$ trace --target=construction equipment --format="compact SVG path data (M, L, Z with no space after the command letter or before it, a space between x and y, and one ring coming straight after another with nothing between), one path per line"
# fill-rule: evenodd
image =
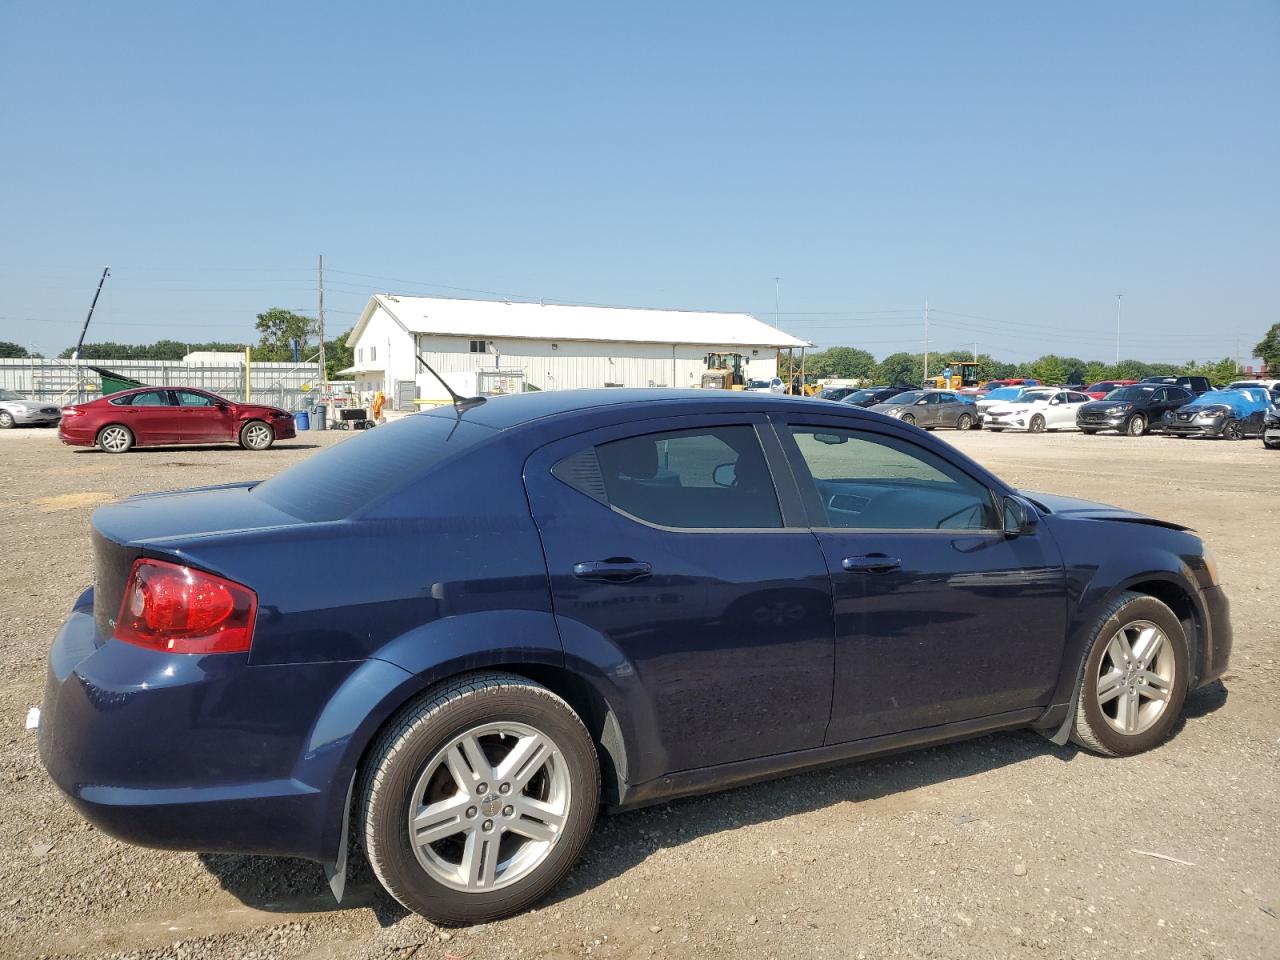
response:
M734 353L707 353L705 360L707 368L701 378L701 386L705 389L732 389L736 386L740 388L746 384L743 372L743 355Z
M943 375L931 377L926 381L926 385L935 388L957 390L979 388L981 381L980 372L980 364L975 361L952 359L944 369Z

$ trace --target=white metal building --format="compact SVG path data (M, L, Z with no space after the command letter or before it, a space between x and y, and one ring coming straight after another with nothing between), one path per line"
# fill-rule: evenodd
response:
M746 378L765 381L777 375L777 351L810 345L748 314L586 306L406 296L381 294L371 297L347 340L354 352L354 365L343 373L352 375L361 394L381 389L398 408L411 405L413 398L445 398L443 388L417 362L414 349L460 393L467 395L505 377L520 390L520 380L541 390L617 386L700 387L709 354L739 354Z

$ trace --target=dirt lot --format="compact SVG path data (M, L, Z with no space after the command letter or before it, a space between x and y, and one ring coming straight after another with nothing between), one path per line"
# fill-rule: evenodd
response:
M351 435L314 433L260 455L229 448L144 451L117 457L62 448L51 431L0 431L0 503L7 518L7 558L0 571L1 720L0 956L493 958L504 957L1120 957L1275 958L1280 952L1280 703L1276 688L1280 615L1275 571L1280 532L1280 456L1258 443L972 433L946 436L1016 485L1110 502L1191 524L1213 545L1232 603L1237 646L1228 678L1190 698L1185 723L1170 744L1137 759L1105 761L1021 731L825 771L604 819L565 888L537 911L481 927L440 932L379 893L366 867L357 869L342 909L331 904L319 866L304 862L140 850L112 841L81 822L44 776L24 714L40 702L48 643L73 599L92 577L87 520L96 504L135 492L261 477Z

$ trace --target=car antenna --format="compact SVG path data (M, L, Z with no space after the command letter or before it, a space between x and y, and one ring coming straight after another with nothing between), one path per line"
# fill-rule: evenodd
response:
M486 397L476 396L465 398L460 395L446 382L444 378L429 365L422 356L420 352L415 351L418 362L439 381L449 395L455 410L459 415L469 409L480 406L486 402Z

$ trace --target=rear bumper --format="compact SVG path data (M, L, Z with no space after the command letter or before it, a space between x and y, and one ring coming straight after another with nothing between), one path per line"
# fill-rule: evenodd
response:
M357 736L371 709L360 697L403 684L407 673L380 661L250 666L242 655L186 656L161 653L97 637L92 610L92 591L86 591L56 636L51 653L39 734L40 756L50 776L83 817L115 837L135 844L161 848L293 856L322 861L332 860L336 852L347 788L365 738ZM340 696L350 680L359 695Z
M95 432L90 428L70 426L68 420L64 419L60 422L58 436L62 443L73 446L94 446L96 442Z

